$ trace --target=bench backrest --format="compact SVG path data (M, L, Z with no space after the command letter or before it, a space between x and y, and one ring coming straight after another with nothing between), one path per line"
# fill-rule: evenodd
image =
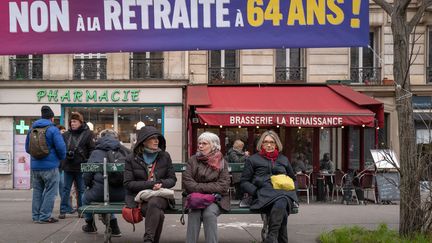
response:
M103 163L82 163L81 166L81 172L99 172L103 173ZM124 170L124 164L120 163L107 163L107 172L123 172ZM242 172L244 167L244 163L230 163L229 166L229 171L232 173L240 173ZM186 163L173 163L173 166L176 172L180 173L185 171L186 167Z

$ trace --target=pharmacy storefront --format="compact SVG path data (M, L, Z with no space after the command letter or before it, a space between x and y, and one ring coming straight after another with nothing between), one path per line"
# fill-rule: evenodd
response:
M26 135L33 122L40 118L40 109L42 105L49 105L55 113L55 123L67 127L71 112L79 112L83 115L86 122L95 135L105 129L113 129L119 133L119 138L124 145L129 147L135 142L137 129L146 126L153 126L159 129L167 139L167 150L171 155L174 162L182 162L182 149L184 129L183 118L183 88L179 87L171 88L133 88L41 88L31 89L21 88L0 90L0 144L0 158L3 165L0 172L1 189L30 189L30 158L24 149Z

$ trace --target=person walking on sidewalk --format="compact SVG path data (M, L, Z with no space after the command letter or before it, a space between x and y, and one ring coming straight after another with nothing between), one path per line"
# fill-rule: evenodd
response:
M126 157L130 154L130 150L121 144L118 138L118 134L113 130L106 129L100 132L98 140L96 142L96 148L91 154L88 163L103 163L105 157L107 159L107 163L120 163L125 164ZM104 202L104 178L103 173L99 172L97 173L83 173L84 182L87 188L82 199L83 206L86 206L93 202ZM112 172L108 174L109 194L109 202L120 202L124 201L125 195L125 190L123 184L123 180L124 174L121 172ZM91 213L85 213L84 216L86 224L82 226L82 231L89 233L93 233L97 231L96 225L94 219L94 215ZM121 236L121 232L116 218L114 214L111 214L110 219L110 225L112 232L112 236L117 237Z
M75 180L78 193L78 207L82 207L82 198L85 188L81 172L80 171L81 163L86 163L91 153L94 149L95 145L94 146L93 134L85 122L83 116L77 112L72 112L70 117L69 126L69 130L62 134L67 147L66 159L62 162L62 168L64 172L64 184L61 201L59 218L63 220L66 216L66 213L73 213L76 211L70 207L69 200L72 185Z
M54 223L59 221L56 218L52 217L52 213L56 196L58 192L59 182L59 169L60 160L64 159L66 155L66 147L61 134L53 122L54 120L54 114L49 106L43 106L41 109L41 118L33 123L26 138L25 148L27 153L31 154L31 172L33 193L32 198L32 220L36 223ZM45 142L49 151L47 156L40 158L36 158L32 155L33 143L30 147L30 140L34 141L30 137L31 133L33 136L32 129L46 128L45 133L40 133L41 135L45 134L45 138L41 137Z

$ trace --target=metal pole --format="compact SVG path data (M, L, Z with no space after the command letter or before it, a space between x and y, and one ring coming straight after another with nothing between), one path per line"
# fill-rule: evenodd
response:
M103 170L104 188L104 204L105 206L108 205L109 201L109 193L108 180L107 163L107 158L104 158L103 163Z

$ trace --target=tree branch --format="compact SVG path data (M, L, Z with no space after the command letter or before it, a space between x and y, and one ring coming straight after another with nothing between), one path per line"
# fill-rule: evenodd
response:
M409 22L408 25L408 29L410 33L413 29L418 23L423 16L425 12L428 7L432 6L432 0L423 0L420 7L417 10L415 14Z
M391 16L394 9L394 6L386 1L384 0L373 0L376 4L380 6L389 16Z

